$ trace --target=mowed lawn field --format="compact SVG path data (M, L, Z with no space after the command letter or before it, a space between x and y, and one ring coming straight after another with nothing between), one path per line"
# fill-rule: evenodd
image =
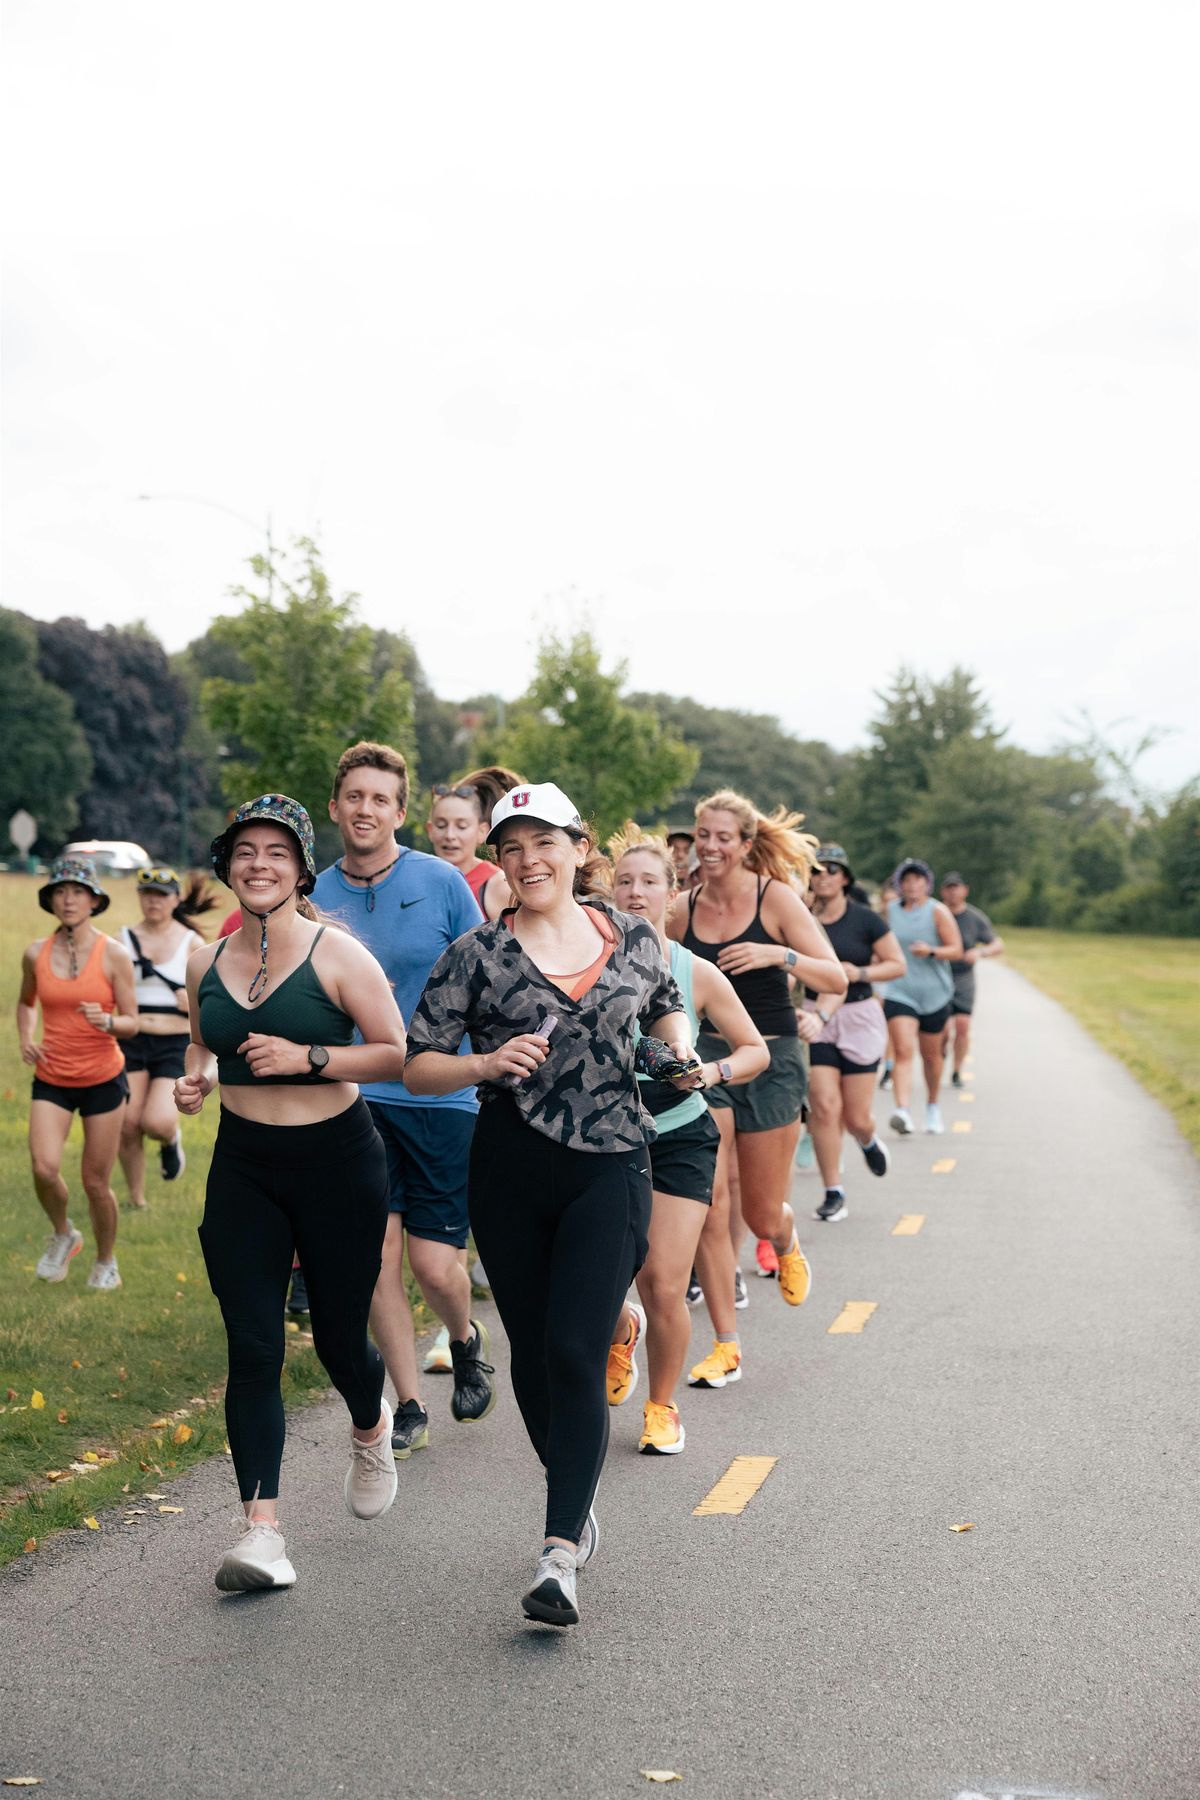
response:
M1142 1084L1166 1106L1193 1147L1200 1152L1200 940L1063 933L1005 928L1003 934L1011 964L1075 1016L1103 1046L1125 1063Z
M161 1182L154 1150L148 1156L147 1211L121 1211L116 1252L125 1285L107 1294L84 1286L94 1253L86 1202L79 1186L80 1125L76 1118L64 1162L73 1218L86 1240L63 1283L49 1285L33 1275L49 1229L32 1189L26 1139L31 1071L18 1057L15 1017L21 950L54 923L37 905L38 879L0 873L0 1476L0 1563L64 1525L88 1529L84 1521L123 1497L141 1509L138 1525L169 1529L178 1519L157 1509L172 1500L166 1481L196 1459L226 1450L220 1387L225 1371L225 1340L219 1310L210 1292L196 1235L218 1108L212 1099L199 1119L184 1122L187 1170L173 1185ZM289 1331L285 1391L291 1403L326 1390L327 1380L305 1332ZM98 923L110 933L140 916L131 880L106 879L113 903ZM118 1164L113 1183L120 1204L128 1199Z

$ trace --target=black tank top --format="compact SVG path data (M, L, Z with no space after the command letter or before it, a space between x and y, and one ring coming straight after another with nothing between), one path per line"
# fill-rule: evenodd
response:
M798 1035L795 1008L790 993L786 971L782 967L755 968L745 973L728 977L757 1029L765 1036L794 1037ZM688 923L682 944L698 956L716 965L721 950L734 943L749 942L779 946L779 942L768 933L761 917L763 897L770 878L759 885L756 913L751 924L735 938L716 943L698 939L693 926L694 905L701 889L693 889L688 896ZM713 1024L702 1018L701 1028L715 1035Z

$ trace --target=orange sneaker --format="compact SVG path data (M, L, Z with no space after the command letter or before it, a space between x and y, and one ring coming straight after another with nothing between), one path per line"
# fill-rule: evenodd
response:
M682 1452L685 1442L685 1432L680 1420L678 1410L674 1403L662 1404L647 1400L644 1406L643 1432L638 1447L640 1454L673 1455Z
M624 1403L636 1386L639 1373L635 1353L645 1326L645 1313L639 1305L631 1304L629 1309L632 1315L633 1327L628 1341L619 1341L611 1344L608 1355L606 1382L609 1406L618 1406Z
M780 1290L786 1302L792 1306L801 1306L809 1296L812 1283L811 1269L799 1244L798 1237L794 1231L791 1246L779 1259L778 1279Z
M712 1352L690 1370L687 1380L690 1386L717 1389L741 1380L741 1350L739 1344L714 1341Z
M768 1278L774 1278L778 1275L779 1263L778 1255L769 1239L761 1239L757 1241L755 1254L760 1276Z

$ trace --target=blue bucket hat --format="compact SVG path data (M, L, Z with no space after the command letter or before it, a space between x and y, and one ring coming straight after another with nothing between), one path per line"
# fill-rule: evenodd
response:
M93 907L93 916L102 913L110 904L110 897L101 887L92 866L83 860L72 857L60 857L53 862L47 882L39 889L39 904L44 911L53 912L51 897L55 886L73 884L83 886L100 902Z

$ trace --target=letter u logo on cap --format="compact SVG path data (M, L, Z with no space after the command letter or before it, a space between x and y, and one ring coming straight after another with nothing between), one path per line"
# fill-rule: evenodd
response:
M524 807L528 805L530 801L530 795L528 791L519 791L512 794L512 804L514 808Z

